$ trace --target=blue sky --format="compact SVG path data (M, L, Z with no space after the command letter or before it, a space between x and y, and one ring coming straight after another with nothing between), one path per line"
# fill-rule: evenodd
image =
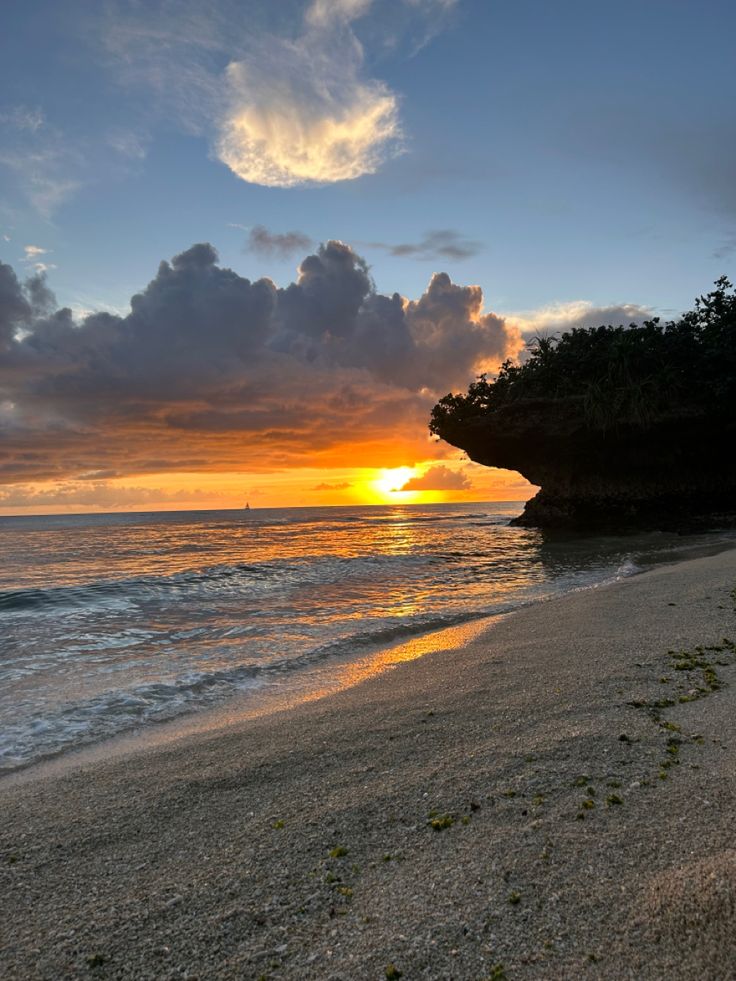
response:
M0 221L11 242L0 242L2 259L16 265L26 244L47 248L52 284L63 303L120 306L153 275L159 261L198 241L211 241L225 262L244 274L288 282L301 255L280 258L243 253L246 227L261 224L279 233L297 229L315 241L342 238L368 259L380 289L418 296L432 271L441 268L463 282L480 283L492 308L511 312L579 298L601 305L627 302L667 309L683 308L720 273L733 268L733 255L713 256L733 242L736 196L732 188L736 146L733 118L734 64L731 48L736 12L732 3L647 0L631 3L458 0L457 4L417 6L389 50L379 2L350 24L364 46L363 77L382 81L396 96L405 152L384 162L375 174L314 187L264 187L241 180L216 158L206 124L167 101L147 80L156 57L133 44L123 55L105 49L106 37L147 20L163 32L185 31L188 4L144 4L99 4L54 1L4 4L2 105L5 154L49 153L42 176L59 188L56 200L28 186L28 166L0 167ZM262 22L262 3L241 3L232 42L211 53L182 43L177 53L210 60L213 74L244 53L238 38L278 27L284 36L298 34L304 4L283 4L281 23ZM451 229L478 246L478 253L462 260L392 256L370 243L415 243L434 229ZM162 60L159 70L186 102L186 72ZM36 132L13 125L13 113L37 114ZM416 52L416 41L436 33Z
M572 326L677 314L736 264L736 124L734 120L736 6L720 0L620 0L616 3L534 0L218 0L205 4L191 0L5 0L0 45L0 254L14 317L6 337L8 378L0 371L0 413L15 441L0 461L0 499L22 508L22 481L37 504L39 482L51 482L71 507L80 481L95 478L100 500L114 505L107 482L165 478L170 489L184 466L180 433L190 432L192 471L340 472L334 486L351 487L348 471L358 457L367 466L429 466L450 456L426 445L426 417L434 399L520 349L522 337ZM358 405L365 405L350 454L334 436L336 406ZM298 426L288 390L297 376L312 429L300 437L309 454L293 447ZM185 338L192 354L174 381L166 352ZM22 281L43 273L56 299L39 300ZM155 451L146 456L130 448L143 430ZM144 289L146 301L129 316L130 297ZM390 419L395 430L391 447L378 436ZM468 492L475 477L459 475L454 489ZM212 251L186 252L204 241L218 250L219 266ZM118 408L105 407L105 391L117 390ZM264 276L283 290L250 285ZM148 486L139 501L153 502L158 491ZM438 490L455 480L437 470ZM319 248L333 238L350 249ZM135 506L135 487L127 486L125 502ZM212 457L213 426L222 446ZM159 272L160 262L186 256Z

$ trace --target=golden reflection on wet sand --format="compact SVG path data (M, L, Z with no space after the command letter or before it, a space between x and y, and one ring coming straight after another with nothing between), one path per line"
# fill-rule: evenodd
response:
M51 775L79 765L126 755L148 748L159 747L192 735L206 733L215 734L243 722L284 711L330 696L376 677L404 663L416 660L429 654L454 651L473 642L505 615L498 615L432 632L375 652L357 660L334 661L305 673L304 687L295 691L284 690L276 683L260 690L233 697L223 706L159 724L133 734L126 734L66 753L59 757L4 776L1 782L8 784Z

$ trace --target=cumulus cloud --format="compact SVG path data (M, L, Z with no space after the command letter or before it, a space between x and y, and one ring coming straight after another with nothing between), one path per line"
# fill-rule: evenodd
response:
M272 38L245 61L233 61L226 70L226 90L228 106L217 142L217 156L239 177L248 182L273 187L285 187L350 180L376 171L388 154L396 150L400 136L397 99L383 82L362 78L363 50L355 37L344 27L339 38L326 31L311 32L297 41Z
M515 354L522 344L518 332L496 314L484 312L481 287L455 285L445 273L436 274L417 301L377 292L364 261L344 243L330 241L302 261L296 281L281 289L268 279L253 281L219 265L212 245L198 244L162 264L151 282L131 299L129 315L95 312L76 322L69 308L57 309L42 277L21 283L8 265L0 265L0 483L78 477L98 470L129 474L171 471L261 470L289 466L391 465L444 454L445 448L427 442L427 418L435 398L451 388L465 387L474 374Z
M453 470L442 464L429 467L423 474L411 478L397 490L406 491L466 490L472 488L472 483L467 474L462 471Z
M137 86L147 93L146 113L164 115L188 131L209 138L214 155L240 179L265 186L286 188L351 180L373 172L403 148L399 95L369 70L367 52L406 58L442 29L456 0L282 0L277 4L244 4L235 0L218 0L204 11L195 0L178 0L176 18L165 0L140 5L110 0L100 17L97 39L117 77L126 87Z
M606 324L619 325L641 324L655 315L650 307L627 303L607 305L596 305L589 301L575 300L548 305L533 311L507 315L507 320L520 330L527 341L539 336L552 335L578 328L591 328Z
M247 246L248 251L267 256L276 256L280 258L286 258L299 251L303 251L311 247L312 241L309 237L299 231L292 231L284 233L273 232L262 225L256 225L250 231Z
M379 242L369 242L370 247L381 249L396 257L413 257L425 260L440 259L462 260L478 254L482 249L481 243L464 237L452 229L442 229L427 232L419 242L391 244Z

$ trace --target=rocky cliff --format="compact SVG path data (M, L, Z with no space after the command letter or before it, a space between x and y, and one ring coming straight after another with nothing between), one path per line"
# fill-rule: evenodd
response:
M663 416L644 427L628 424L600 431L585 424L577 399L551 400L537 399L502 407L490 414L460 420L448 418L434 430L446 441L462 449L477 463L517 471L541 489L514 523L527 526L572 528L582 530L621 531L643 528L681 530L721 526L736 526L736 420L695 414Z
M429 430L464 451L477 463L517 471L541 488L515 523L522 525L620 531L638 528L687 529L736 525L736 289L722 276L712 292L695 300L695 307L675 321L662 323L656 318L639 325L574 329L557 337L537 338L522 363L505 362L491 382L482 374L464 394L447 394L433 409Z

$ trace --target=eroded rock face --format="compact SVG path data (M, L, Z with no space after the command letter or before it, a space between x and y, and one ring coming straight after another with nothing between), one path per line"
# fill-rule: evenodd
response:
M584 531L622 531L640 529L694 530L699 528L736 526L736 424L732 418L677 414L659 419L646 428L627 425L605 431L587 428L575 400L530 400L501 408L493 413L462 421L446 420L438 434L446 441L462 449L477 463L516 471L541 488L514 523L530 527L569 528Z

